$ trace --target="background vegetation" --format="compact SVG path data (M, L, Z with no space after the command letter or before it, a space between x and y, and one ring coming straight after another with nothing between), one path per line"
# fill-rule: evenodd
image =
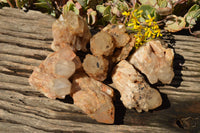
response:
M59 17L61 13L65 14L69 11L72 11L80 15L86 19L88 23L91 27L102 27L109 23L123 23L127 24L127 28L130 27L128 24L130 25L131 18L123 14L126 13L133 13L137 8L138 12L142 10L141 16L138 18L139 22L144 22L149 19L149 17L153 18L160 27L166 31L171 32L177 32L187 28L191 35L197 36L197 33L193 33L192 29L195 27L199 28L200 8L200 0L0 0L0 8L5 6L9 6L13 8L17 8L21 9L25 11L32 10L37 10L46 13L50 14L55 17Z

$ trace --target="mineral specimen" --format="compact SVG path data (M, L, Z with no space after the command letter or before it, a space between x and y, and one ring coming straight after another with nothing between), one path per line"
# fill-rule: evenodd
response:
M47 57L39 66L35 68L29 79L29 84L49 98L54 99L59 98L64 99L66 95L70 94L74 100L74 104L81 108L86 114L97 121L102 123L113 124L115 115L115 109L113 102L114 93L113 89L99 81L104 81L108 83L106 79L110 79L109 75L113 72L111 77L115 88L120 92L122 101L125 107L130 109L135 108L138 112L147 111L159 107L162 103L162 99L158 91L150 87L138 70L142 73L146 75L150 83L155 84L158 80L164 83L170 83L174 75L172 66L174 55L173 50L168 48L164 48L159 40L152 40L148 42L135 51L133 51L135 44L135 35L126 33L126 26L123 24L110 24L97 33L91 39L91 34L87 24L81 16L77 15L73 12L70 11L58 17L60 18L54 22L52 27L53 37L52 48L55 52L47 56ZM90 51L87 51L86 46L90 40ZM85 52L77 52L80 50ZM129 57L130 53L133 54ZM127 58L129 62L125 60ZM83 59L83 65L81 62ZM116 65L114 69L112 68Z
M118 48L125 46L129 41L130 39L129 35L126 33L125 34L126 29L124 24L116 24L118 25L112 24L112 25L110 24L104 28L104 29L102 30L107 32L114 38L115 46Z
M107 73L109 64L108 60L106 59L102 56L96 56L89 54L87 54L83 62L83 68L88 75L93 78L100 81L104 81L107 77Z
M111 55L112 54L115 47L114 45L112 36L106 32L102 31L100 32L99 32L92 37L90 41L90 49L93 55L100 56L104 55L107 56Z
M87 24L83 18L73 12L69 11L64 16L64 14L59 17L59 19L54 22L52 26L53 38L54 39L52 44L51 47L54 51L56 51L68 45L72 46L72 47L74 51L79 50L87 51L86 46L86 45L89 41L91 37L91 34Z
M114 63L118 62L127 58L130 52L133 48L135 44L135 38L133 34L128 35L126 32L126 28L124 24L110 24L108 25L101 30L105 32L106 32L112 36L113 38L113 42L116 48L115 49L111 59L112 61L112 63Z
M135 39L132 33L130 36L130 38L131 38L129 42L123 47L119 49L116 49L112 57L112 61L114 62L118 62L125 59L129 56L129 54L135 45Z
M173 63L174 53L172 49L168 48L164 48L159 40L154 40L147 42L146 45L140 47L136 52L132 54L129 61L132 64L143 73L146 75L150 83L153 84L157 82L158 80L162 82L163 83L167 84L171 83L172 79L173 79L174 75L172 64Z
M146 111L156 108L161 105L162 101L162 99L159 93L156 89L151 88L145 81L141 74L140 74L136 71L134 67L125 60L123 60L117 64L113 73L112 78L114 84L117 90L120 92L121 96L121 100L126 108L130 108L128 109L134 108L139 112L143 111L142 110Z
M71 46L67 46L62 49L47 56L47 58L39 65L40 66L35 68L32 74L29 79L29 81L30 85L41 92L46 96L49 98L53 99L58 98L64 99L66 95L70 94L71 88L71 84L69 80L68 80L72 75L75 71L76 69L80 68L81 63L80 60L75 54L70 47Z
M114 123L115 109L112 101L113 93L114 93L112 89L106 85L89 77L84 74L80 74L73 76L73 82L71 94L74 101L74 104L81 108L86 114L97 121L103 123L111 124Z

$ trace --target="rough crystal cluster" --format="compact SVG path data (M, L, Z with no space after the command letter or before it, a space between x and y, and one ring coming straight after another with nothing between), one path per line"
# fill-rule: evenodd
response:
M116 47L112 57L112 62L116 63L117 62L118 62L127 58L130 52L133 48L135 44L135 39L133 35L133 34L128 35L126 32L126 28L124 24L115 24L117 25L113 24L112 24L107 25L104 29L103 27L103 31L104 31L110 34L113 38L115 46Z
M130 41L123 47L119 49L119 48L115 50L115 51L112 57L112 62L114 62L115 63L125 59L129 56L129 54L135 45L135 39L132 33L130 36Z
M75 54L69 46L66 46L65 48L58 50L58 51L48 55L46 59L38 66L40 67L36 67L33 72L29 79L29 83L35 88L41 92L46 96L49 98L54 99L59 98L64 99L66 95L70 94L71 86L71 82L68 80L72 75L75 71L77 69L81 66L81 62L79 58Z
M126 28L124 24L121 24L113 25L110 24L108 25L102 30L109 33L113 38L115 43L115 47L119 48L123 47L129 42L130 38L128 34L129 33L124 33L126 32Z
M109 61L105 58L102 56L96 56L89 54L87 54L83 62L83 67L86 73L91 77L95 79L100 81L104 81L107 77L107 73L109 64Z
M114 45L112 36L110 35L106 32L101 31L101 32L98 33L91 38L90 43L90 49L93 55L100 56L104 55L107 56L111 55L112 54L115 47L115 45Z
M107 74L110 67L114 64L119 61L127 58L130 52L133 48L135 43L135 38L131 35L129 36L126 32L126 30L125 25L121 24L117 24L115 25L110 25L106 26L103 30L94 35L90 40L90 50L92 54L93 55L88 54L85 58L83 64L83 68L88 75L93 78L100 81L104 81L107 77Z
M77 74L79 75L75 75L73 79L73 84L71 94L73 98L74 102L74 104L81 108L82 110L92 118L98 121L99 122L110 124L114 123L115 109L115 108L112 101L113 93L114 93L112 89L106 85L94 79L89 77L84 74Z
M112 36L111 36L106 32L101 31L94 35L90 40L90 50L92 53L92 55L89 54L87 55L86 56L83 63L83 68L87 74L95 79L100 81L104 81L107 77L107 73L109 66L109 62L106 58L106 56L112 55L115 47Z
M136 70L132 65L125 60L122 60L117 64L113 73L112 78L114 84L116 88L120 93L121 95L121 99L125 107L130 108L128 109L135 108L138 112L142 112L142 110L146 111L156 108L160 106L162 102L162 99L159 93L156 89L151 88L146 82L141 74L138 72Z
M87 51L86 46L91 37L91 34L87 24L82 17L78 15L71 11L70 11L65 14L66 15L61 15L58 20L55 21L52 26L53 38L54 39L52 44L51 46L54 51L56 51L60 49L60 48L64 48L67 45L73 46L72 47L74 51L79 50Z
M81 108L89 116L99 122L110 124L114 124L115 109L113 102L114 92L112 88L101 82L109 79L108 75L113 69L112 79L116 89L120 92L122 101L125 107L130 109L135 108L138 112L151 110L161 105L162 101L161 97L158 91L150 87L140 73L142 73L146 75L150 83L155 83L159 80L163 83L170 83L174 75L172 66L174 54L172 49L164 48L161 44L159 40L153 40L146 43L146 45L142 46L134 52L133 49L135 45L135 39L133 34L127 34L125 26L121 24L108 25L101 31L96 34L91 38L91 34L87 24L83 19L83 18L70 11L64 15L61 15L59 19L54 22L52 27L53 37L53 42L51 46L55 52L47 56L47 57L39 66L35 68L29 79L29 84L49 98L54 99L59 98L64 99L66 95L71 95L74 101L74 104ZM78 56L80 49L84 54L82 63ZM90 41L90 50L86 48L86 44ZM134 53L130 57L129 56L130 53ZM124 59L129 59L129 62Z
M147 41L146 45L142 46L135 52L130 56L130 58L129 62L132 64L143 73L146 75L150 83L153 84L157 82L158 82L158 80L165 84L170 84L174 76L173 68L172 66L174 57L174 53L172 49L168 48L164 48L159 40L153 40L148 42Z

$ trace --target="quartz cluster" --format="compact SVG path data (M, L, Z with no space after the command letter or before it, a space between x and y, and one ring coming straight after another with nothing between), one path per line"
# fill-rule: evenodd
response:
M128 109L135 108L138 112L142 112L142 110L147 111L151 109L153 109L161 105L162 101L162 99L159 93L156 89L151 88L146 82L141 74L138 72L136 70L128 61L124 60L122 60L117 64L113 73L112 78L114 84L116 88L120 93L121 95L121 99L125 107L130 108Z
M150 87L141 74L142 73L146 76L150 83L153 84L159 81L169 84L171 81L174 75L172 66L174 54L172 49L163 47L159 40L152 40L148 42L135 51L134 50L135 41L134 34L130 34L126 33L126 27L122 24L110 24L96 34L92 36L87 24L83 18L70 11L64 15L61 15L59 19L54 22L52 27L53 37L52 48L55 52L47 56L47 57L39 66L35 68L29 79L29 84L49 98L54 99L59 98L64 99L66 95L70 95L73 99L75 104L86 113L90 117L102 123L113 124L115 119L115 107L113 103L114 91L112 88L102 82L109 79L112 79L114 85L121 95L121 100L126 108L130 109L134 108L139 112L151 110L156 108L162 104L162 99L159 93L156 89ZM80 58L76 53L83 50L84 56ZM90 42L88 50L86 46Z
M51 46L51 48L55 51L60 50L58 49L63 48L67 45L73 46L72 47L74 51L79 50L87 51L86 46L91 37L91 34L87 24L83 18L81 16L77 15L73 12L70 11L66 14L60 15L59 19L54 22L52 26L53 38L53 42Z
M114 107L112 99L114 95L114 93L113 89L102 83L101 82L87 76L88 75L82 74L78 74L74 76L73 80L73 84L71 92L72 97L74 101L74 104L81 108L82 110L92 118L96 119L99 122L110 124L114 123L115 107Z
M142 46L135 52L130 57L130 63L132 64L143 73L146 75L150 83L153 84L158 82L158 80L165 84L170 84L174 76L174 74L172 66L174 57L174 53L172 49L170 48L164 48L162 45L160 40L153 40L148 42L147 41L146 45Z
M84 60L83 64L83 68L87 74L95 79L100 81L104 81L107 77L107 75L109 68L112 69L114 63L119 62L119 61L127 58L130 52L134 46L135 40L133 36L132 35L130 36L126 33L126 29L124 25L122 24L119 24L115 25L110 25L106 26L103 30L94 35L90 40L90 50L92 54L88 54Z
M52 99L54 99L59 98L64 99L66 95L70 94L71 88L71 83L69 79L75 71L77 69L81 66L81 62L80 60L72 50L71 47L67 46L65 48L58 50L58 51L48 55L46 59L38 66L40 67L36 67L33 72L29 79L29 83L35 88L40 91L46 96Z

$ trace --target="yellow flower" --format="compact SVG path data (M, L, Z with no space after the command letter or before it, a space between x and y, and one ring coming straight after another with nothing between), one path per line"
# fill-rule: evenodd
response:
M150 38L153 32L152 31L149 27L147 32L147 34L148 32L147 37Z
M146 22L141 22L140 19L142 16L142 10L139 10L135 9L134 11L130 12L123 12L122 15L126 16L125 23L129 28L129 29L133 31L135 35L134 35L136 40L135 45L136 50L139 46L143 45L149 39L154 39L154 38L162 36L158 25L156 21L155 23L155 17L151 17L150 15L147 15L147 20L144 21Z
M130 16L130 12L127 12L125 11L121 14L125 16Z
M138 14L142 14L143 12L143 10L138 11Z
M157 33L157 37L162 36L161 31L160 33L160 29L158 29L154 32Z
M151 17L149 14L148 17L150 19L144 21L149 25L147 26L151 26L152 25L155 18L156 17Z
M136 12L137 19L138 18L142 17L143 10L139 10L138 12Z

